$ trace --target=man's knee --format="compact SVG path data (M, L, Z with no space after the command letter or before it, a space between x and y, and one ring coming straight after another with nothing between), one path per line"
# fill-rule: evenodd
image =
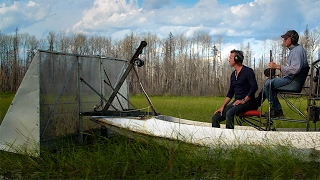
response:
M264 84L264 90L269 90L270 84L270 80L268 79Z

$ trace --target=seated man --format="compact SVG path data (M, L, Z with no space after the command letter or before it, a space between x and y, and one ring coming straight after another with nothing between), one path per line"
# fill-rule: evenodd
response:
M284 44L290 51L288 55L286 60L288 65L280 65L273 62L269 62L268 67L272 69L278 69L286 75L282 78L277 78L269 79L264 83L264 88L256 99L256 103L260 105L256 106L259 107L266 98L267 98L270 104L271 109L270 110L270 118L280 117L284 117L281 105L277 97L277 92L284 91L283 87L291 83L296 75L300 72L303 67L309 67L307 59L306 51L302 46L298 44L299 37L298 33L294 30L290 30L280 37L284 38L283 39ZM269 118L269 111L263 115ZM287 88L292 88L292 86L290 87ZM290 89L287 90L290 91Z
M232 72L230 79L230 87L225 100L221 107L215 111L212 117L212 127L220 127L220 122L226 119L226 128L230 129L234 129L234 117L236 114L244 112L254 108L254 97L256 90L257 92L258 87L254 72L251 68L243 65L243 59L244 57L242 51L232 50L229 57L229 63L231 67L234 67L235 71ZM231 104L227 105L231 100L235 95L235 99Z

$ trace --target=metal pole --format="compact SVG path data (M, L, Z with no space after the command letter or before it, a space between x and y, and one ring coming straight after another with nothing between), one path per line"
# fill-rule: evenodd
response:
M78 78L77 76L78 82L77 80L78 92L78 112L79 128L78 126L79 130L78 142L81 144L83 143L83 120L81 114L80 116L80 112L82 112L82 99L81 94L82 86L79 80L79 78L82 73L82 64L80 59L78 55L77 57L78 66L77 70L78 68L77 74Z
M140 45L133 56L126 70L118 83L114 89L114 90L110 97L109 98L107 103L104 108L105 110L109 110L108 109L112 103L114 99L122 85L134 65L134 62L142 52L143 48L146 47L147 43L146 41L141 41Z

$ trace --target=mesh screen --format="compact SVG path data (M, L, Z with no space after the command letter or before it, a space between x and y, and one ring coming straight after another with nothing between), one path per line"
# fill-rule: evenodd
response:
M90 56L83 56L70 54L56 53L40 51L40 130L42 139L48 139L77 133L81 130L85 130L100 127L88 119L90 118L85 116L79 116L80 112L90 112L94 110L102 110L106 101L112 93L113 88L119 80L127 65L126 61L108 57ZM129 97L127 82L125 80L119 92L125 97L118 96L114 100L110 109L128 109L129 106L127 100Z

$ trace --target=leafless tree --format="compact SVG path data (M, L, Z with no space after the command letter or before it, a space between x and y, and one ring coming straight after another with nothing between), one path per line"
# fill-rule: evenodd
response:
M141 83L145 86L145 90L151 95L185 95L202 96L206 95L219 96L224 96L229 86L230 75L233 70L229 65L228 61L228 57L223 58L221 54L223 44L223 40L222 36L213 37L205 32L201 31L196 31L192 37L188 37L184 34L179 34L175 35L170 32L166 38L160 38L156 35L149 33L141 35L132 32L122 39L114 39L110 37L96 36L88 36L76 33L68 36L63 32L57 34L52 31L49 32L46 39L39 39L26 33L19 35L17 30L16 35L0 35L0 91L14 91L16 90L37 50L41 49L86 55L96 55L107 56L130 60L141 41L146 41L148 44L139 57L144 60L144 66L137 68ZM272 50L274 59L277 63L286 63L286 57L289 50L283 46L282 38L276 38L272 41L268 42L264 40L261 57L257 59L252 59L251 43L244 44L240 43L240 50L244 51L245 60L244 64L254 69L260 89L261 89L266 77L262 74L266 68L269 61L269 50ZM315 52L319 46L319 29L310 32L306 30L305 34L301 35L300 42L306 49L310 60L314 59ZM131 73L128 80L131 93L142 93L135 74Z
M54 31L50 31L48 34L47 38L49 46L49 50L48 48L49 51L54 51L55 50L54 46L56 43L56 33Z
M88 51L87 36L84 35L84 34L78 33L80 34L74 34L72 42L71 51L72 53L77 54L84 55L88 55Z

